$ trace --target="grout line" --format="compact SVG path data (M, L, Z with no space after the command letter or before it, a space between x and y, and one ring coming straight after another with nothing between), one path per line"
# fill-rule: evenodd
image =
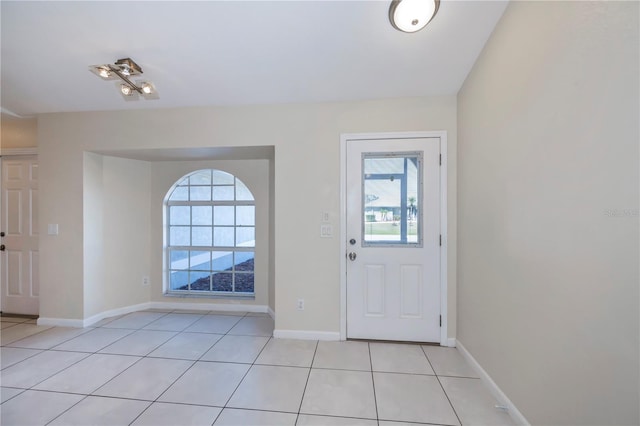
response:
M421 347L422 350L429 363L429 364L436 375L435 374L436 379L449 403L460 425L462 425L461 419L460 418L448 395L441 382L439 377L436 372L435 369L432 364L423 347Z
M376 420L378 424L378 426L380 421L379 416L377 402L377 397L375 387L375 381L374 376L372 359L370 343L368 342L367 341L367 345L371 370L371 376L373 389L374 397L374 401L376 412Z
M303 391L301 397L301 399L296 417L295 425L296 423L296 426L300 415L302 406L306 392L310 377L311 372L313 367L313 365L319 344L319 341L316 341L316 342L313 355L309 367L309 369L307 377Z
M233 397L240 386L255 364L255 362L273 338L271 336L263 346L251 364L247 369L247 370L233 391L230 395L222 408L222 409L218 415L214 420L212 424L216 422ZM241 318L246 318L246 314L245 316ZM227 333L225 336L229 334Z

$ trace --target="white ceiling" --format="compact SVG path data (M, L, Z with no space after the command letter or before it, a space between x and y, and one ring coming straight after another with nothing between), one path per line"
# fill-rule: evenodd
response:
M393 29L388 20L389 1L202 1L198 2L130 1L32 2L31 1L1 1L1 110L23 116L52 112L278 103L341 101L413 96L452 95L458 91L506 6L506 1L442 1L438 14L425 29L413 34L405 34ZM125 102L111 81L103 81L88 71L88 65L110 63L129 56L143 68L145 78L154 82L160 95L160 100Z

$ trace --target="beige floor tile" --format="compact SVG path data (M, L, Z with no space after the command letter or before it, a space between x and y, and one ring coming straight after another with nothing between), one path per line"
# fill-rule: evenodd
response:
M36 426L45 425L84 398L82 395L78 395L28 390L2 404L0 415L0 423L4 426Z
M185 329L185 331L192 332L196 332L220 334L225 334L242 318L235 316L211 315L206 315Z
M166 342L177 334L176 332L166 331L142 330L138 330L124 337L101 350L100 353L106 353L128 355L145 356Z
M263 366L253 365L245 377L229 402L227 407L234 408L240 408L297 413L299 409L308 375L309 369L305 368L272 366Z
M70 409L50 423L51 426L84 426L88 425L102 426L125 425L129 424L145 410L150 404L149 402L115 398L109 398L89 396Z
M117 329L95 328L79 336L65 342L53 348L55 350L73 351L82 352L96 352L124 337L134 332L133 330L123 329Z
M388 373L373 373L374 378L377 406L379 419L383 420L408 422L431 423L441 425L459 425L458 420L436 376Z
M493 426L510 425L514 424L509 414L494 407L499 403L489 392L485 387L480 379L475 379L451 377L440 377L440 381L455 410L463 425L468 424Z
M348 418L342 417L335 417L300 414L296 424L298 426L378 426L378 422L376 420L368 419Z
M154 401L186 371L193 363L192 361L155 358L144 358L100 388L94 394L96 395L138 399Z
M24 392L24 389L23 389L3 387L1 388L0 389L0 403L3 403L8 400L18 395L23 392Z
M436 374L440 376L450 376L478 378L478 376L473 369L467 362L459 351L455 348L449 348L434 346L425 346L422 347Z
M376 409L372 376L370 372L337 370L313 369L310 374L300 412L306 414L312 414L349 417L376 419Z
M272 338L264 348L255 362L257 364L289 366L306 367L311 367L312 361L318 341L289 339L278 339Z
M166 313L154 312L136 312L125 315L118 319L104 325L103 327L108 328L139 329L142 328L154 321L166 315Z
M221 408L192 405L165 403L161 403L155 402L148 409L133 422L131 426L210 426L220 413Z
M274 322L270 317L243 317L229 332L229 334L236 335L266 336L269 337L273 336Z
M30 388L66 368L87 357L90 354L84 353L49 351L45 351L18 363L13 365L5 369L0 372L0 382L3 386L21 388Z
M22 361L37 354L42 352L41 350L6 347L0 347L0 369L5 369L5 368Z
M249 369L249 365L243 364L220 363L212 362L197 362L183 375L160 397L158 401L223 407Z
M253 363L269 340L269 337L257 336L240 336L226 335L219 340L211 349L202 356L201 360L208 361L232 362L243 363Z
M93 354L49 378L35 386L35 389L74 393L90 394L142 358L141 357L101 354Z
M244 426L249 425L272 426L292 426L296 424L296 414L253 410L235 409L225 408L220 415L214 424L216 426Z
M154 321L143 328L149 330L178 331L182 331L192 324L203 317L206 314L192 314L174 313L170 313L165 316Z
M344 341L338 342L333 342L319 341L314 361L313 368L341 369L350 370L354 370L371 371L371 366L368 343L364 342L348 342Z
M416 345L406 344L376 343L370 343L371 362L373 371L384 372L390 372L434 375L433 370L420 346Z
M21 339L10 344L10 346L15 347L38 349L49 349L64 342L90 331L92 329L60 327L53 327L31 336Z
M51 328L50 326L40 326L32 324L26 324L22 323L20 324L16 324L15 326L4 329L0 334L0 344L4 346L8 345L14 342L29 336L34 335L41 332Z
M223 335L204 333L192 333L182 332L160 346L147 356L153 357L181 359L197 360L203 356Z

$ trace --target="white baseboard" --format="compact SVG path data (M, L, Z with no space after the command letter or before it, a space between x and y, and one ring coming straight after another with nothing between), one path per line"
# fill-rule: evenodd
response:
M340 341L340 332L313 331L301 330L274 330L273 336L276 338L299 339L304 340L311 340L334 341Z
M447 338L447 347L456 347L456 339L454 338Z
M82 327L87 327L92 325L102 320L103 319L115 316L122 315L138 311L145 310L150 308L150 302L144 302L146 303L137 304L105 311L85 319L84 319Z
M456 346L459 351L477 373L482 381L489 389L493 396L497 399L499 403L507 408L509 414L517 425L530 426L530 424L527 420L506 395L498 386L489 375L458 339Z
M264 305L236 304L208 303L190 303L168 302L149 302L149 308L156 309L178 309L193 310L212 311L239 312L268 313L268 306Z
M271 318L275 321L275 311L269 307L268 308L267 313L269 314Z
M260 305L228 304L204 303L186 303L164 302L146 302L143 303L110 310L99 313L83 320L79 319L52 318L40 317L37 321L37 325L44 325L66 327L74 327L81 328L90 326L106 318L149 309L181 309L210 311L243 312L268 313L274 318L275 314L268 306Z

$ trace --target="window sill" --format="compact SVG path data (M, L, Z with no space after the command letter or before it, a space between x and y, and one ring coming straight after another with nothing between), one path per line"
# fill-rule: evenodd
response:
M185 293L180 293L166 292L162 295L165 297L177 298L190 299L211 299L242 300L255 300L255 294L242 295L240 294L225 294L211 293L207 294Z

